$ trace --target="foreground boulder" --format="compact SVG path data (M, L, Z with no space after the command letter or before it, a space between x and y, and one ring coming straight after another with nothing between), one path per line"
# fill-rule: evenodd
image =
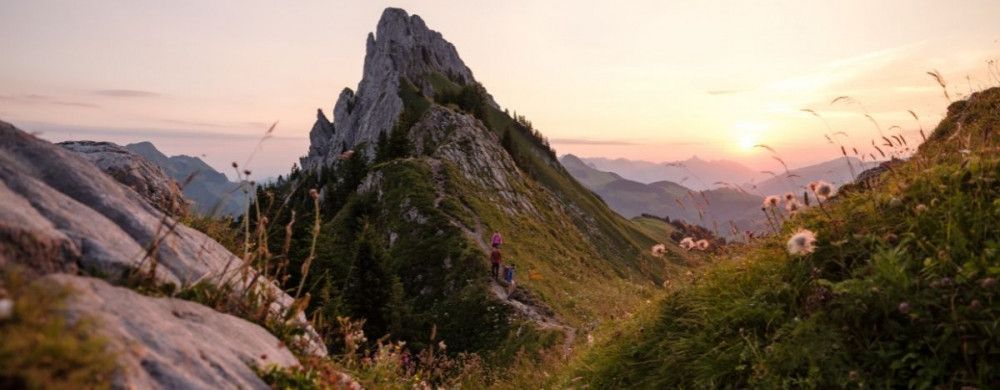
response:
M115 287L100 279L62 274L53 274L40 278L39 283L51 284L55 288L67 288L70 292L65 309L70 321L87 318L95 321L97 332L105 338L116 357L119 368L114 385L121 388L269 388L250 367L265 367L272 364L284 367L298 365L297 359L281 342L262 327L231 315L223 314L196 303L177 299L146 297L126 288Z
M243 267L242 261L217 242L200 232L186 226L154 207L136 192L119 183L82 156L24 132L0 120L0 266L10 262L21 264L36 273L77 272L114 277L138 269L151 275L156 282L183 287L199 282L234 285L236 291L243 291L251 279L256 281L255 287L276 298L272 309L278 311L291 305L292 299L272 283L254 277L253 271ZM305 337L310 353L325 356L326 350L318 335L310 328ZM304 315L297 320L304 323Z
M109 142L79 141L68 141L57 144L67 149L74 151L93 163L99 168L123 184L131 188L141 195L148 201L162 211L175 215L181 215L186 213L188 205L184 198L179 185L162 170L158 165L123 147Z

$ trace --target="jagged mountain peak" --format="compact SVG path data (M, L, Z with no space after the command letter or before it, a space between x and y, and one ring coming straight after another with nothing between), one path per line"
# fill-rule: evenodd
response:
M458 55L457 49L438 32L430 29L418 15L408 15L406 11L398 8L386 8L377 25L376 32L368 34L365 67L365 77L372 71L384 71L384 65L391 65L391 69L409 77L415 82L430 72L438 72L448 76L461 85L475 80L471 72Z
M400 83L404 81L414 84L423 96L434 96L433 76L440 76L457 85L465 85L476 82L471 71L460 58L454 45L444 39L441 33L430 29L420 17L397 8L387 8L383 13L374 32L367 35L363 75L356 91L346 88L342 90L333 109L333 123L320 114L310 133L310 153L299 162L305 169L316 169L335 163L339 155L348 149L353 149L364 142L365 148L371 158L375 140L381 132L391 132L403 108L403 102L399 95Z

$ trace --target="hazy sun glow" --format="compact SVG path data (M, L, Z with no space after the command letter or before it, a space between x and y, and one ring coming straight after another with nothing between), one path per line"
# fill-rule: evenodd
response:
M752 145L763 143L775 149L789 165L800 166L841 156L823 137L829 127L865 144L877 134L856 105L829 104L836 96L849 95L861 103L885 127L899 125L909 139L919 139L919 127L932 127L949 103L926 72L936 68L947 79L952 98L996 84L984 62L1000 55L996 15L1000 15L1000 1L964 0L961 6L934 0L769 1L765 2L639 0L624 2L555 0L540 2L473 2L457 0L296 1L294 6L266 0L162 1L149 0L117 1L5 0L0 5L0 118L51 140L88 139L126 143L151 140L166 154L206 155L206 162L225 172L232 161L245 159L268 124L279 121L276 134L255 157L253 172L267 177L286 173L295 160L307 152L317 107L328 116L341 90L359 83L368 33L374 30L384 6L396 6L421 16L430 28L439 30L502 107L526 116L552 143L558 153L663 161L700 157L733 159L764 170L777 168L769 153ZM915 110L923 123L916 122L906 110ZM801 110L814 109L826 122Z
M754 145L757 144L757 134L745 134L740 137L739 142L739 146L740 150L744 152L748 152L752 150Z
M742 122L734 125L734 138L736 141L736 150L741 153L748 153L752 151L755 145L760 144L761 135L769 126L766 124L751 122Z

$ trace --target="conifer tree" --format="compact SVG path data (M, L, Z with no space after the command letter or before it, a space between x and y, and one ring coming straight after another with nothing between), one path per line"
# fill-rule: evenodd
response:
M373 229L366 222L356 240L357 244L351 270L345 284L343 295L344 301L352 316L358 319L365 319L365 333L376 338L399 329L401 321L402 297L403 292L398 277L392 273L388 266L386 256Z

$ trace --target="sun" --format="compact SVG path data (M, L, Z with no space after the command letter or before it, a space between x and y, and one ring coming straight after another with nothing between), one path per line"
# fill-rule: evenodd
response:
M750 152L754 149L755 145L760 144L760 136L763 131L768 128L768 125L754 122L739 122L734 127L734 138L736 141L736 148L740 151L746 153Z
M758 144L757 140L758 140L757 134L751 133L748 133L741 135L738 141L738 146L741 151L747 152L751 151L754 147L754 145Z

